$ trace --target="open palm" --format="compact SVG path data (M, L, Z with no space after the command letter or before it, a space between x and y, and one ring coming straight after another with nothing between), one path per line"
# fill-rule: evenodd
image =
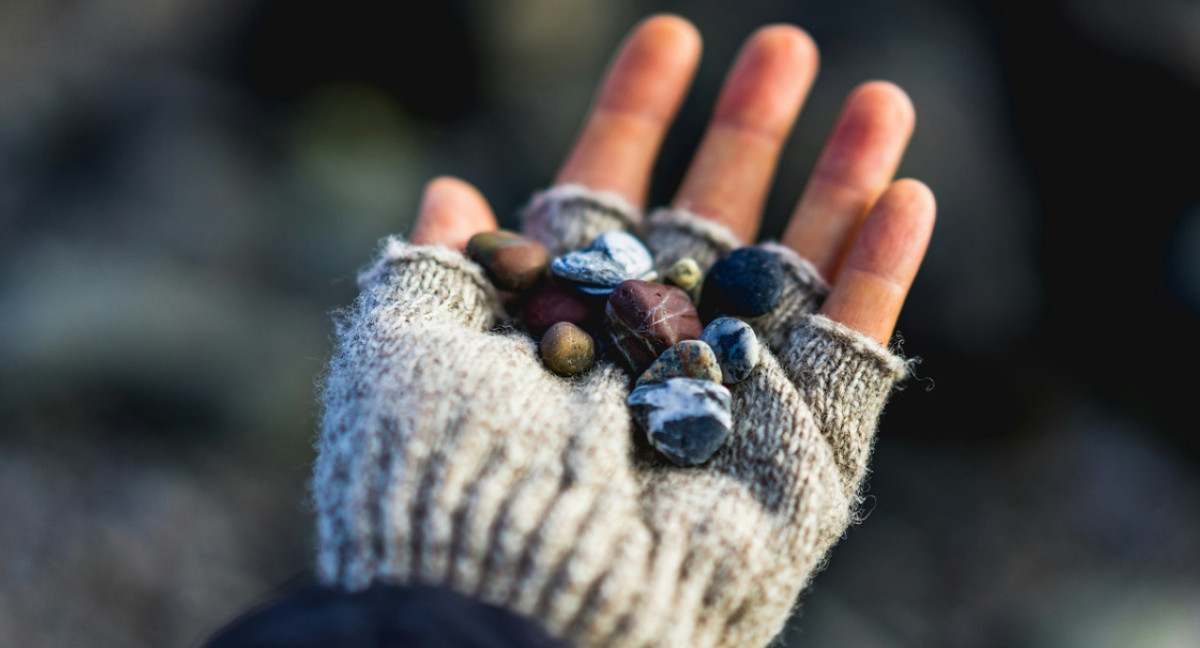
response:
M851 93L785 231L782 242L813 263L832 287L819 312L883 343L889 339L930 238L936 210L932 193L923 183L910 179L892 180L915 123L913 106L903 91L891 83L875 81L862 84ZM817 47L804 31L788 24L764 27L749 38L729 72L707 131L671 204L723 225L747 244L756 238L767 193L782 148L815 77L818 65ZM559 184L571 183L616 193L639 207L645 202L653 164L665 134L684 97L700 58L701 39L693 25L678 16L660 15L646 19L633 30L611 64L580 135L556 179ZM471 185L445 176L429 183L411 239L416 244L438 243L461 249L472 234L496 228L496 221L485 200Z

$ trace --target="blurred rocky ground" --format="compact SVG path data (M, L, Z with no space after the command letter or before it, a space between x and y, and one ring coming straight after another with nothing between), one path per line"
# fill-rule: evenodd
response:
M763 231L778 235L847 91L863 80L886 77L907 89L918 109L918 128L900 174L925 179L939 197L938 231L901 323L905 352L924 357L916 380L891 403L875 458L869 521L850 532L801 603L785 643L812 646L1200 646L1200 439L1194 417L1200 305L1200 197L1193 160L1200 145L1200 7L1184 0L1012 3L960 0L748 1L533 0L433 3L404 8L275 0L5 0L0 15L0 646L189 646L309 568L311 536L306 494L319 376L330 349L329 311L352 300L354 272L384 233L407 230L425 180L449 172L479 185L507 226L527 194L547 182L568 147L612 48L637 19L655 10L676 11L695 21L707 39L701 73L664 150L652 197L666 202L700 134L724 71L741 40L763 22L788 21L807 27L822 48L822 71L780 168Z

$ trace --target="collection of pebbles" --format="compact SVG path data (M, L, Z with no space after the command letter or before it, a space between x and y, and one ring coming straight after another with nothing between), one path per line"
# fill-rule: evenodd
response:
M742 318L758 317L774 308L782 296L783 274L779 260L771 251L742 247L715 263L706 276L696 261L685 257L670 267L661 277L654 271L652 254L636 236L616 230L599 235L588 247L551 259L544 245L513 232L496 231L477 234L468 242L467 255L483 268L497 288L510 293L529 331L540 338L539 352L546 367L564 377L588 372L599 358L610 353L639 377L626 401L633 419L645 432L650 444L672 463L685 466L703 464L723 445L732 427L730 386L747 378L759 362L761 350L757 335Z

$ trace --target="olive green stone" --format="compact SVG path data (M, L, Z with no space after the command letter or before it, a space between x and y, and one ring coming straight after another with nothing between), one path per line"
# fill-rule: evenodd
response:
M698 303L704 276L699 264L693 259L689 257L685 257L673 264L666 272L664 278L666 283L673 285L683 290L692 299L693 303Z
M563 376L574 376L585 372L593 366L595 360L596 348L593 338L577 325L569 322L560 322L550 327L542 337L539 350L544 364L552 371Z
M708 344L699 340L684 340L665 350L638 379L635 386L665 382L669 379L679 377L710 381L718 383L722 383L722 372L716 354Z

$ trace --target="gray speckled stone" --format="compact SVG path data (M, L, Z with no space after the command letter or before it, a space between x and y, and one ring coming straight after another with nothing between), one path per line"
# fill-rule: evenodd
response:
M683 377L712 381L718 383L722 383L722 372L717 356L709 345L699 340L683 340L664 351L638 379L636 386L664 382L670 378Z
M636 237L621 230L611 230L600 235L587 248L571 252L554 259L551 264L551 273L575 285L577 289L590 294L599 295L606 294L622 281L647 277L653 270L653 260L648 250Z
M683 378L672 378L663 383L650 384L635 388L626 400L632 416L646 433L650 444L671 462L683 466L692 466L704 463L724 444L731 430L731 395L728 389L712 381Z
M729 317L719 317L707 325L702 333L701 339L712 348L721 367L724 384L735 384L747 378L759 362L761 355L761 345L756 334L750 325L740 319Z

